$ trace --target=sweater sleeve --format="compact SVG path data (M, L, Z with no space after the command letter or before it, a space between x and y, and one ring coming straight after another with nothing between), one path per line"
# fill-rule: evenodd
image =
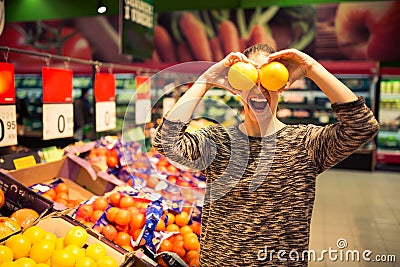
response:
M164 118L157 128L153 140L153 147L160 153L168 158L168 159L188 167L200 170L204 170L212 161L215 156L216 152L215 142L211 139L212 127L203 128L190 133L185 131L189 123L181 122L173 122Z
M331 105L333 110L337 115L339 122L322 127L320 126L309 127L308 132L305 136L305 144L306 148L317 168L317 173L320 173L334 166L338 163L346 158L361 146L373 138L379 130L379 125L372 112L365 104L364 98L358 96L358 100L346 103L335 103Z

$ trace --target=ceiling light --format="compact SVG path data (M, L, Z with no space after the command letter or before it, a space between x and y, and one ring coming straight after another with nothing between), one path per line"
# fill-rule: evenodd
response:
M103 3L101 0L99 2L98 0L97 11L98 13L102 14L106 12L107 8Z

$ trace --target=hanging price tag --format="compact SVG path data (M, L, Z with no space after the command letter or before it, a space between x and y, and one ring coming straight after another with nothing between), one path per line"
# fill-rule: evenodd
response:
M135 123L138 124L143 124L147 123L151 121L151 82L150 77L146 76L136 76L135 80L136 82L136 87L135 110Z
M68 103L66 104L43 104L43 139L45 140L61 138L69 137L73 136L73 103Z
M0 104L11 104L15 103L15 91L14 72L14 65L10 63L6 63L0 62Z
M106 102L97 102L95 107L96 109L95 114L96 112L96 132L100 132L108 130L111 130L116 128L116 105L115 101L108 101Z
M1 105L0 108L0 147L15 145L17 144L17 132L16 113L16 109L15 105Z

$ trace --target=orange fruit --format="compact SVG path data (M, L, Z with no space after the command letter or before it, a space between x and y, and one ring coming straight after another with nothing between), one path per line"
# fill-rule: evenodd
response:
M118 212L119 212L119 208L117 207L112 207L108 209L106 213L106 217L109 222L115 222L115 218Z
M192 250L198 250L200 245L197 236L192 235L184 239L184 248L189 251Z
M198 259L199 257L199 252L195 250L191 250L186 253L186 258L189 263L192 259Z
M10 218L14 220L22 227L30 226L39 216L39 215L35 210L28 208L23 208L13 212L10 216Z
M103 215L103 211L101 210L94 210L90 217L90 221L94 223Z
M89 221L92 215L93 211L93 206L90 204L86 204L86 203L79 206L76 211L76 217L81 218L87 221Z
M131 244L131 237L128 233L124 232L118 232L116 236L113 241L116 244L122 247L123 246L127 246Z
M5 197L4 193L2 189L0 189L0 208L4 205L5 199Z
M178 225L174 224L169 224L171 225L167 225L166 230L168 232L180 232L180 229Z
M176 234L178 235L174 235L174 236L175 241L173 242L178 241L183 241L184 237L182 234Z
M110 224L109 224L105 226L101 229L101 234L106 238L111 241L113 241L115 237L116 237L118 232L114 226Z
M162 241L159 248L158 252L171 251L172 251L173 247L173 243L167 239L166 239Z
M179 257L184 258L184 257L186 253L185 249L181 246L174 246L173 249L173 253L174 251L177 255L178 254Z
M229 68L228 73L228 81L229 83L234 89L246 91L250 90L254 87L256 82L258 78L258 73L257 69L253 64L245 62L236 62Z
M187 225L182 226L179 230L180 232L183 236L184 236L189 233L193 233L193 231L191 227Z
M176 224L181 227L188 224L188 223L190 219L188 213L184 211L182 211L182 212L176 215L175 218L175 224Z
M69 192L69 188L67 184L65 183L59 183L58 185L54 187L54 189L57 195L58 194L62 192L66 193L67 195Z
M175 221L175 215L171 213L168 213L167 216L167 225L173 224Z
M199 267L200 265L199 261L199 257L195 258L194 258L190 260L188 265L190 266L188 267Z
M106 198L102 197L98 197L93 201L92 205L94 210L98 210L105 211L108 206L108 202Z
M160 265L162 267L168 267L169 266L162 257L158 257L157 260L158 265Z
M122 196L119 202L119 207L122 208L126 208L133 207L135 202L133 198L131 196L125 195L126 196Z
M54 198L57 203L58 201L59 200L69 200L69 196L68 193L64 192L60 192L58 193L57 194L55 198Z
M107 166L111 168L115 168L119 163L119 161L118 157L113 157L113 156L111 157L107 157L106 162Z
M52 188L43 193L46 194L52 197L52 199L56 199L55 198L57 194L54 188Z
M109 197L109 201L113 206L118 207L119 207L119 202L122 196L121 193L117 192L116 193L112 193Z
M163 219L160 219L156 226L155 231L163 231L167 228L165 228L165 223Z
M135 230L138 229L143 228L146 222L146 217L142 213L136 212L132 212L134 213L131 213L130 223L129 224L130 228Z
M50 195L46 193L43 193L42 196L43 197L52 201L56 200L53 198L55 197L53 197Z
M3 238L8 236L12 234L21 230L21 226L14 220L8 217L0 217L0 238Z
M268 90L272 91L276 91L280 89L285 86L288 81L289 76L289 72L285 65L279 62L275 61L273 61L268 64L261 67L260 72L260 82L262 86Z
M132 235L134 240L137 241L137 240L143 229L136 229L135 231L134 229L133 235Z
M199 236L200 236L201 230L201 223L197 222L198 221L193 221L190 225L191 228L193 232L197 234Z
M127 210L123 209L119 209L119 210L115 216L115 223L121 226L125 226L129 224L130 222L131 217L131 213Z

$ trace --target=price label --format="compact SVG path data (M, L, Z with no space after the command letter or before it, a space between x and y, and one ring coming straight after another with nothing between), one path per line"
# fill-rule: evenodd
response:
M43 139L45 140L61 138L69 137L73 136L73 103L68 103L66 104L43 104Z
M15 145L17 144L17 133L16 110L16 106L14 105L1 105L0 108L0 147Z
M97 102L95 108L96 108L95 113L96 111L96 131L98 132L115 129L116 127L116 105L115 101L108 101L104 102Z

